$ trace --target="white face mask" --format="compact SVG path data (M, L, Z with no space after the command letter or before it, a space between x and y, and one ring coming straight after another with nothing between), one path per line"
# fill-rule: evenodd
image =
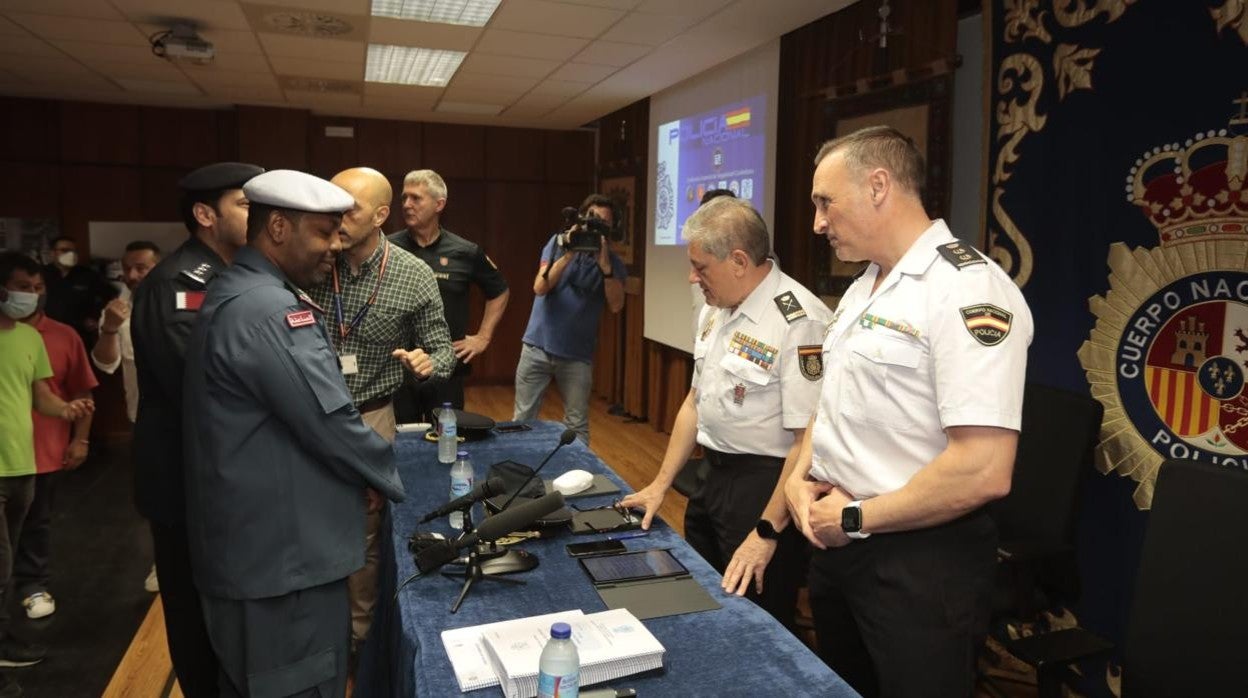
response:
M56 258L59 264L66 267L72 267L76 265L77 261L77 257L76 252L69 251L61 254Z
M34 314L38 308L40 296L36 293L23 292L9 290L7 300L0 302L0 311L13 320L21 320Z

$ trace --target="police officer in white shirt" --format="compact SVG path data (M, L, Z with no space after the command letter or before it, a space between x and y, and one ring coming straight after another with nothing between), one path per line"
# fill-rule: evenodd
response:
M826 143L818 153L812 188L815 233L826 236L839 260L872 262L841 299L823 344L824 378L818 410L785 491L793 517L813 546L809 586L821 657L864 696L969 696L973 689L975 655L986 631L995 560L996 529L982 507L1009 492L1020 423L1027 350L1033 331L1031 315L1019 289L998 266L955 238L942 220L930 221L920 200L924 163L912 141L890 127L872 127Z
M643 528L648 528L673 480L690 455L696 442L704 447L710 468L704 485L690 500L685 519L686 540L722 574L724 590L751 598L791 629L796 598L805 566L806 545L787 513L783 487L818 399L822 370L820 343L831 313L818 298L784 273L768 255L770 244L765 222L747 201L724 197L703 205L685 223L684 234L692 267L690 282L699 284L706 300L695 337L693 382L678 415L658 476L647 487L623 500L622 505L645 508Z

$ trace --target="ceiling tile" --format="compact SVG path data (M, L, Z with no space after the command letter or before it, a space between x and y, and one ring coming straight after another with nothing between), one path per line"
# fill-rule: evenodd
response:
M675 37L695 22L695 18L666 16L633 12L610 28L601 38L605 40L627 43L655 46L660 45Z
M636 7L634 11L655 14L701 18L730 4L734 0L683 0L676 2L669 0L645 0ZM827 9L825 14L833 10Z
M567 4L545 0L510 0L500 6L489 26L493 28L587 38L596 37L626 14L618 10Z
M445 89L443 98L448 100L486 104L499 104L506 105L512 103L520 96L521 92L514 92L508 93L495 90L482 90L452 85Z
M292 103L317 109L331 108L335 106L357 106L361 104L361 97L357 94L344 94L289 90L285 90L286 100Z
M55 46L76 59L89 63L93 61L114 61L144 64L168 64L166 60L153 54L150 47L120 46L122 45L77 41L53 41Z
M365 55L365 43L352 41L288 36L270 33L260 33L258 36L267 54L271 57L279 56L355 63L363 67Z
M85 65L67 56L38 56L22 54L0 54L0 67L11 70L26 78L36 74L40 75L53 74L81 75L88 76L93 74Z
M630 10L635 8L642 0L560 0L563 2L570 4L625 10Z
M30 36L30 32L24 28L10 20L0 15L0 36Z
M567 97L560 96L528 94L516 101L513 106L529 109L542 109L548 111L568 101Z
M284 102L284 96L275 84L271 87L234 85L228 84L213 85L204 90L211 95L233 101L246 103L263 102Z
M363 14L355 14L340 7L332 11L321 11L266 4L243 4L243 8L252 31L307 38L332 39L364 41L367 35L369 20L366 10Z
M435 107L436 111L444 113L459 114L487 115L491 116L499 114L507 105L496 101L487 103L481 102L475 102L444 100Z
M168 29L174 19L191 20L197 23L200 30L250 30L250 25L238 2L221 0L111 0L113 5L124 14L126 18L136 23L156 23Z
M367 16L371 7L371 0L265 0L265 4L284 7L318 11L335 14L350 14Z
M582 92L594 84L590 82L574 81L549 79L540 83L531 90L532 95L556 96L558 97L567 98Z
M543 116L552 111L553 106L532 105L512 105L503 112L503 116L510 118L534 118Z
M90 63L93 69L111 78L128 78L158 80L186 80L184 74L171 64L163 61L156 63L135 63L97 60Z
M138 93L197 95L201 93L198 87L185 80L153 80L137 78L115 78L115 82L128 92Z
M61 55L60 51L52 45L42 40L23 32L22 36L6 36L0 43L0 53L54 56Z
M489 28L484 33L475 47L474 52L562 61L567 60L588 44L586 39L575 38Z
M645 55L652 50L652 46L604 41L596 41L589 45L575 57L575 61L579 62L620 67L628 65Z
M125 18L107 2L84 2L80 0L0 0L0 11L7 12L27 12L64 17L73 17L94 19L121 20Z
M460 87L487 90L497 90L501 93L512 93L519 94L528 90L538 83L538 78L532 77L503 76L470 72L460 70L455 75L451 83L451 87Z
M218 53L214 58L212 63L207 66L199 66L192 64L182 64L183 69L190 72L220 70L227 71L267 72L271 70L267 57L263 53L251 54Z
M364 92L366 100L371 99L393 102L426 102L431 103L440 98L445 88L439 87L430 87L410 85L401 85L377 83L365 83Z
M482 32L481 27L430 23L382 17L375 17L371 20L368 36L368 43L461 51L467 52L472 49Z
M64 88L68 90L70 95L74 95L81 91L99 90L109 92L121 91L113 82L105 78L92 74L75 75L65 74L48 74L44 75L33 73L28 75L33 83L42 87L54 89ZM77 97L70 96L69 99L76 99Z
M55 16L42 14L13 13L9 17L32 32L46 39L85 41L142 47L150 45L146 37L140 33L134 25L126 21L114 21Z
M551 77L558 80L567 80L583 82L598 82L619 69L615 67L570 62L565 64L552 74Z
M362 64L331 61L310 60L305 58L294 58L279 56L271 56L270 61L276 74L315 77L338 80L362 80L364 71Z
M543 77L559 66L559 62L549 60L499 56L488 54L478 54L474 52L469 54L462 64L461 69L470 72L507 76L534 77Z
M223 53L261 54L262 50L254 32L247 30L213 29L202 29L197 32L201 37L213 44L218 56ZM151 24L138 24L139 29L148 36L164 30L162 26Z
M188 70L187 75L194 81L202 86L213 88L235 86L246 88L253 88L260 87L277 89L277 81L273 74L268 72L242 72L212 69L214 70Z

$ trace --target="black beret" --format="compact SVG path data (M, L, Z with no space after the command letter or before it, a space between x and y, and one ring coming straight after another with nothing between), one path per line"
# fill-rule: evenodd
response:
M189 191L211 191L240 188L249 180L258 175L265 172L264 168L249 163L227 162L218 162L201 167L188 174L179 181L178 185L181 189Z

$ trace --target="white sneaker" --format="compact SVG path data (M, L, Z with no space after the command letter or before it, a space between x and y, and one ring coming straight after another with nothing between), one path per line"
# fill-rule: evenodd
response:
M22 604L26 611L26 615L31 619L39 619L53 614L56 609L55 599L47 592L37 592L25 598L22 602Z
M154 593L159 592L159 585L156 568L154 564L149 574L146 578L144 583L144 587L146 591Z

